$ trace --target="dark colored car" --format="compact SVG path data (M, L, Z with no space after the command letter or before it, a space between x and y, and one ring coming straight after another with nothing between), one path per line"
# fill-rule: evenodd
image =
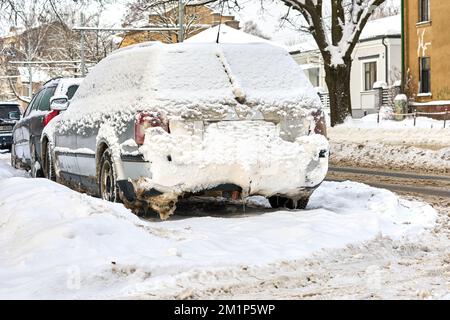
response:
M0 149L11 149L12 143L12 133L13 129L16 124L20 119L21 113L20 104L13 102L0 102Z
M23 168L31 171L33 177L42 175L40 154L41 156L41 138L42 130L49 121L48 118L53 116L50 106L52 98L64 97L70 100L78 88L83 79L70 79L60 78L48 81L34 96L27 108L22 119L18 122L13 131L13 144L11 150L11 161L13 166L17 168Z

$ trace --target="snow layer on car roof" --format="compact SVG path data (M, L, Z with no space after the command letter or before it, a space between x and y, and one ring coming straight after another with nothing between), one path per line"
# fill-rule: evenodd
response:
M68 88L74 85L79 85L82 83L83 79L84 78L61 78L59 82L56 90L54 94L54 96L63 95L67 94L67 92Z
M301 69L284 49L265 44L167 44L156 43L118 51L98 64L81 85L69 109L69 113L90 112L133 111L154 108L164 109L169 113L179 108L205 108L235 105L240 103L252 106L271 107L320 108L320 100Z

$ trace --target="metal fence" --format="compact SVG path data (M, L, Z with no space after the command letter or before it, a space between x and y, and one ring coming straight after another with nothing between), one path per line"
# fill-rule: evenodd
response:
M318 94L322 103L324 107L325 108L330 108L330 100L329 93L327 92L320 92Z
M387 106L394 107L394 102L395 98L399 93L400 95L401 88L398 86L392 86L394 87L389 87L381 89L381 96L380 107L383 106Z
M450 119L450 111L442 112L428 113L430 112L421 112L413 111L415 112L405 113L393 113L394 118L395 117L400 117L399 121L400 120L402 120L407 117L411 117L413 118L413 122L414 128L417 124L418 120L417 120L419 116L443 116L443 128L446 128L448 123ZM380 123L382 120L379 113L378 114L377 122Z

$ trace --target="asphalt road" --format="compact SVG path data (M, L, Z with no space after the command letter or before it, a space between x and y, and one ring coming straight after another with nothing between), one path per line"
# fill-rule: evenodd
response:
M340 181L351 180L361 182L375 187L382 188L398 192L418 194L428 195L447 198L450 198L450 176L442 176L400 172L375 170L358 168L340 167L330 167L327 179L329 181Z

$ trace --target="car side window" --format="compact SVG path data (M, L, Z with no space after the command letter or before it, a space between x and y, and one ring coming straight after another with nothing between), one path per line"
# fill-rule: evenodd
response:
M44 90L41 90L35 95L29 104L25 112L25 115L23 116L27 117L30 114L32 110L36 110L36 108L42 95L43 91Z
M44 111L50 111L50 100L53 96L55 92L56 88L55 85L54 87L50 87L45 89L39 102L37 110Z
M75 94L79 86L80 85L71 85L67 90L67 96L69 100L71 100Z

